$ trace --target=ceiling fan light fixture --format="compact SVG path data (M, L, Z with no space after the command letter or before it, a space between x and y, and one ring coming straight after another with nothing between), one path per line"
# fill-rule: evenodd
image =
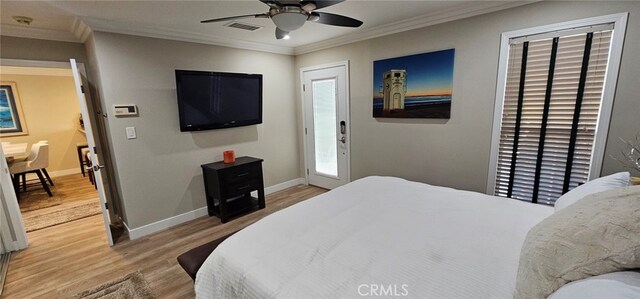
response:
M270 7L267 13L242 15L227 17L217 18L200 21L200 23L208 23L232 21L237 19L252 18L270 18L276 27L275 32L276 40L289 39L289 32L294 31L300 28L308 21L327 25L356 28L362 25L362 21L338 14L319 12L314 10L324 8L346 1L344 0L326 0L321 1L311 0L258 0ZM248 29L248 25L244 24L234 23L238 25L228 27Z
M298 12L281 12L271 17L276 26L281 29L285 31L293 31L303 26L307 19L307 16Z

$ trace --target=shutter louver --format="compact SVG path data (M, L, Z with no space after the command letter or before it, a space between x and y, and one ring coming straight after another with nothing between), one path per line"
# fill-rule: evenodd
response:
M497 165L495 195L552 205L563 193L566 179L569 190L587 181L595 135L609 53L609 49L612 31L608 29L600 32L575 34L558 38L555 61L551 59L553 48L553 38L515 42L510 44ZM549 82L551 86L550 99L547 112L545 110L545 97ZM535 181L537 167L539 171L539 182ZM545 125L542 124L545 113L547 117ZM525 75L522 83L521 78L523 70ZM552 60L554 69L550 72ZM538 150L542 149L540 160ZM519 112L519 99L521 107ZM516 150L514 155L514 143Z

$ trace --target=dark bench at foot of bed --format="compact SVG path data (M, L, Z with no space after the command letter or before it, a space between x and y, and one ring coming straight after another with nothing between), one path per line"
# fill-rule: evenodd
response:
M180 265L195 282L196 275L198 271L207 258L222 242L235 233L235 232L224 236L213 241L194 248L184 253L177 257L177 260Z

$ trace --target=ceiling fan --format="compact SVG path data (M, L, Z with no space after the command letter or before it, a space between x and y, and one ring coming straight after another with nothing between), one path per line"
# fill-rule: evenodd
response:
M347 27L359 27L363 22L352 18L340 15L314 11L316 10L331 6L346 0L327 1L319 0L320 1L272 0L258 0L270 7L268 13L244 15L204 20L200 23L208 23L225 21L244 18L270 18L276 26L275 34L277 39L288 39L289 32L296 30L303 26L306 21L310 21L328 25Z

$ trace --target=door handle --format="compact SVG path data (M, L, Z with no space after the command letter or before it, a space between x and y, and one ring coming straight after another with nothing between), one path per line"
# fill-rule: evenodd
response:
M105 168L105 165L94 165L92 168L94 172L96 172L100 170L101 169Z
M344 144L346 143L346 137L343 136L339 139L337 140Z

